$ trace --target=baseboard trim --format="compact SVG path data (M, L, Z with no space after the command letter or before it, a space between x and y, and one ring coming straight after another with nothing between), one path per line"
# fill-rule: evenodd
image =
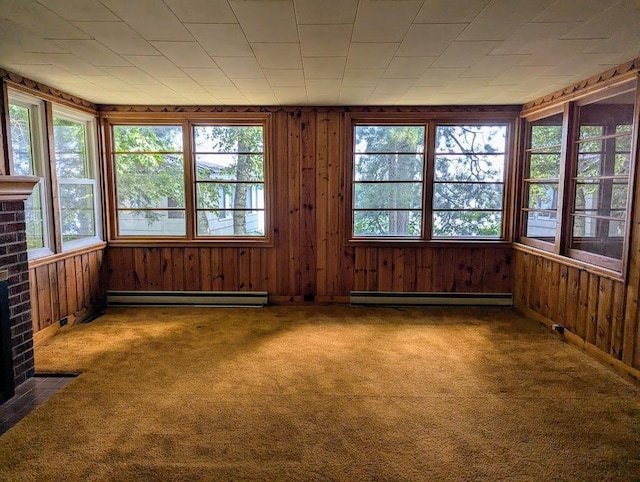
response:
M562 340L581 350L594 359L604 365L607 366L626 379L636 383L640 383L640 370L634 368L600 349L596 346L587 342L577 335L565 329L562 335L552 328L556 323L542 315L527 307L516 307L513 308L521 314L542 324L551 331L555 332L560 336Z
M427 306L432 305L461 306L513 306L513 295L510 293L452 293L430 292L384 292L362 291L351 291L350 302L353 305L371 305L388 306L403 305L416 306L423 305Z
M223 307L261 307L268 304L268 292L213 291L107 291L107 306L146 306L165 307L178 306Z

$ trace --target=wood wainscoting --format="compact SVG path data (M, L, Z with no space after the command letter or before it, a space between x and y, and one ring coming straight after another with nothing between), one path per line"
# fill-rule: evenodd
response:
M106 247L101 245L65 255L59 255L49 259L32 261L29 266L34 343L39 344L51 337L63 326L83 321L93 316L106 306L106 280L104 274Z

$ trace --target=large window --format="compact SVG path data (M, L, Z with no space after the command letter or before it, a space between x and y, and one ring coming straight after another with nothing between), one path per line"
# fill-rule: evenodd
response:
M503 220L505 169L508 134L508 124L441 124L432 122L419 125L381 125L377 124L355 125L353 134L352 207L352 239L441 240L503 239Z
M112 234L114 239L148 238L181 240L251 240L264 242L267 236L265 172L265 131L266 117L255 124L228 122L183 122L170 125L114 124L111 128L114 166L113 170L116 223Z
M521 226L521 242L616 271L622 272L628 231L629 203L629 182L633 164L633 124L636 117L636 81L578 100L568 105L566 120L561 113L528 120L524 166Z
M54 108L53 123L54 150L60 214L62 243L64 249L88 244L99 240L99 191L97 183L95 133L95 118L80 115L64 109Z
M35 98L11 91L9 95L9 111L11 158L11 175L36 176L40 178L32 193L25 202L25 214L26 234L29 257L34 258L41 257L52 253L51 244L51 230L49 226L50 209L47 203L48 197L48 182L44 141L44 107L43 102Z

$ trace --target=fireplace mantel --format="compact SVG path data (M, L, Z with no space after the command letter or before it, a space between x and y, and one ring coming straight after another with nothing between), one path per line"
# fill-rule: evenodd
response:
M7 202L24 201L31 194L34 187L40 179L38 177L30 176L14 176L0 175L0 202Z

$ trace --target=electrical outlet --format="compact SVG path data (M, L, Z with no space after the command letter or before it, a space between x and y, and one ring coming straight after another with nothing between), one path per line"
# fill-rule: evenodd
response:
M60 327L67 325L68 321L68 317L63 317L65 318L60 319L59 323Z

